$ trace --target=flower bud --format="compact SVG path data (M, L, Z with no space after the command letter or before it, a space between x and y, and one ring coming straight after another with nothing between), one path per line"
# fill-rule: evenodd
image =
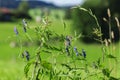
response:
M82 49L82 55L85 59L86 57L86 53L84 49Z
M27 61L29 61L30 57L29 52L25 50L24 52L24 56L25 56Z
M75 51L77 57L79 54L79 52L78 52L76 47L74 47L74 51Z
M17 36L19 33L16 27L14 27L14 31Z
M106 22L107 22L107 19L105 18L102 19Z
M109 17L111 17L110 9L107 9L108 18Z

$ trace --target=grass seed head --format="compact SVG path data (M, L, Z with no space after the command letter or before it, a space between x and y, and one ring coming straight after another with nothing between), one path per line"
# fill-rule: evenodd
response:
M105 42L105 46L108 46L108 42L106 38L104 41Z
M114 39L114 33L115 32L111 31L111 38Z
M118 27L120 27L120 25L119 21L117 17L115 17L116 22Z
M108 22L106 18L103 18L103 21Z
M111 13L109 7L107 10L108 17L111 17Z
M111 42L111 40L109 38L108 41L109 45Z

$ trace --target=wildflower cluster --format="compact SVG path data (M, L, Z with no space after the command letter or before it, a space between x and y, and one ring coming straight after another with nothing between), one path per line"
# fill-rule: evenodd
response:
M86 53L84 49L83 48L81 53L79 53L76 47L74 47L74 51L77 57L78 56L83 56L81 57L86 58Z
M25 19L22 20L23 28L23 30L26 34L27 30L27 23ZM14 30L15 34L18 35L19 33L19 32L16 26L15 25Z
M72 44L73 44L72 41L77 39L82 35L77 35L75 32L75 39L73 39L73 37L67 35L59 34L55 33L48 28L47 26L50 26L49 23L48 19L43 19L42 25L41 25L32 29L35 31L39 45L37 45L38 48L34 51L34 55L35 55L32 59L29 51L25 50L22 53L22 58L24 58L27 60L26 65L24 69L24 72L26 76L26 79L31 80L66 80L64 79L71 80L86 80L93 79L98 80L96 79L109 80L118 80L118 79L111 76L111 68L106 68L106 65L101 63L101 55L100 57L97 61L93 61L92 65L91 67L91 63L87 63L89 62L86 57L88 57L87 53L86 55L86 50L83 48L80 53L79 50L81 48L73 47ZM105 39L103 42L102 37L101 29L99 28L95 28L93 33L98 36L99 39L103 46L104 42L107 48L110 45L108 44L113 42L112 41L111 39L114 39L114 32L111 31L110 34L110 39ZM23 25L23 27L22 27L26 35L27 33L27 23L24 18L22 21ZM89 12L89 11L83 8L80 8L83 10L87 12L92 15L95 19L98 26L99 27L100 27L97 20L96 16L92 13L92 11ZM110 53L106 56L113 59L115 59L117 58ZM19 33L16 27L14 27L14 31L17 36ZM105 55L107 54L107 52L106 48L103 47ZM109 17L111 17L110 11L108 10ZM64 46L58 46L59 44L63 44L64 42ZM55 42L54 39L57 39L61 39ZM31 39L27 34L27 36L31 41ZM66 53L67 55L67 56L64 54L61 53ZM82 58L80 57L78 56L82 56ZM73 55L75 54L76 56ZM104 56L103 54L102 57ZM108 52L110 52L109 50ZM60 59L61 58L63 59Z

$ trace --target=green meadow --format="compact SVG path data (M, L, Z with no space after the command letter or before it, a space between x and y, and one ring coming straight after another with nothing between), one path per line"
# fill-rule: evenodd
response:
M22 32L21 28L21 20L19 20L15 22L0 22L0 80L26 80L24 73L24 67L26 63L26 61L25 60L21 58L20 54L21 50L19 47L12 47L13 42L17 40L17 37L14 32L14 26L18 27L18 30L21 30L20 32ZM77 50L82 51L80 50L85 49L87 56L88 63L90 64L94 61L98 59L100 57L102 57L102 45L100 44L95 43L91 44L87 44L82 42L83 41L77 40L79 41L74 42L73 46L80 48ZM72 31L72 27L75 27L73 26L72 25L72 21L70 20L63 20L62 18L58 19L57 19L50 17L51 25L50 27L49 25L49 29L59 34L69 35L72 36L74 35L74 31ZM114 54L113 55L117 56L119 63L120 57L119 59L120 54L119 47L119 43L112 44L115 46ZM31 56L34 55L34 50L38 47L34 45L34 46L23 47L22 49L26 49L30 51ZM33 28L37 26L40 26L40 23L37 23L33 20L29 20L28 23L29 27ZM66 58L66 56L62 55L64 56L57 56L57 61L60 62L61 60ZM43 55L42 56L42 57L48 60L50 60L49 55L45 55L47 54ZM34 32L30 32L29 36L30 35L33 39L34 37ZM64 31L64 24L63 26L64 21L66 24L66 28ZM32 14L34 14L32 10L30 13L34 18L34 15ZM120 64L117 65L118 70L120 70ZM119 73L118 76L120 77ZM27 39L24 37L23 37L23 38ZM60 15L62 14L61 12ZM23 32L22 34L24 34ZM114 74L113 72L112 74ZM53 14L54 16L54 13Z

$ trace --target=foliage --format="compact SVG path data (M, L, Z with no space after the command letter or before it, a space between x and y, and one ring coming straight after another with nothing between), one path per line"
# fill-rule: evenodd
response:
M114 17L116 16L119 20L119 16L118 14L120 11L118 8L119 4L118 6L119 0L110 0L112 1L106 0L105 1L99 0L100 1L96 0L98 1L94 0L86 0L81 7L83 7L89 10L90 9L91 9L93 13L97 16L99 24L100 24L102 33L103 35L102 34L103 39L107 38L108 40L109 36L108 38L109 34L109 30L108 26L110 26L105 22L103 20L104 17L108 19L109 18L107 14L106 13L107 8L110 8L111 12L111 15L114 15L110 17L112 18L110 18L111 26L112 31L114 31L115 39L113 40L118 41L119 34L118 36L118 34L119 32L115 23ZM79 32L83 32L83 34L87 37L83 37L83 41L84 39L87 40L85 39L89 40L85 42L87 42L91 41L91 37L93 38L94 36L89 35L91 31L91 29L96 27L96 24L94 24L94 19L88 14L78 9L73 9L72 16L73 22L73 26L75 26L75 27Z
M22 58L26 58L26 65L24 68L24 72L26 76L26 79L35 80L58 80L65 80L63 79L72 80L82 80L95 79L110 80L114 79L118 80L118 77L115 76L115 77L112 76L112 72L114 68L116 69L117 58L114 54L113 56L112 42L110 42L110 46L106 43L108 43L108 40L103 41L102 39L102 35L101 28L96 17L91 10L88 10L84 8L80 8L80 10L85 11L85 13L89 13L89 15L91 15L97 25L97 27L93 30L95 30L93 34L95 34L97 37L94 38L101 43L103 51L102 56L101 56L91 64L92 63L88 63L87 57L87 53L85 49L82 49L80 53L79 48L73 46L73 43L82 36L77 34L76 35L76 31L74 36L71 36L67 34L58 34L53 31L49 30L50 22L48 19L49 18L43 18L43 22L41 22L41 25L33 28L30 28L27 24L26 20L24 18L23 21L23 27L22 27L25 34L29 41L30 42L34 43L34 41L29 34L29 30L33 30L34 33L36 33L37 38L36 38L39 43L39 44L38 48L34 51L34 56L32 57L30 56L29 51L23 50L19 53L24 57ZM17 37L19 36L20 37L21 36L16 27L15 28L14 30ZM66 58L62 58L61 61L57 61L60 56L64 56ZM113 61L115 60L114 65L111 65L111 60L112 61ZM65 23L63 24L65 29L63 30L66 30L66 25ZM42 55L46 55L46 58L42 57ZM112 39L112 37L111 37L109 41L113 40ZM109 10L108 8L108 12L109 14ZM19 38L20 40L21 43L21 39ZM108 66L106 65L110 65L111 66ZM21 47L22 49L22 44ZM117 71L116 74L117 76ZM109 59L109 63L108 61Z
M71 9L67 9L66 8L65 13L64 19L71 19L72 15L71 17Z
M27 1L21 1L21 2L18 7L16 11L14 12L16 17L19 18L26 18L31 19L31 18L28 13L29 9L29 3L28 5Z

